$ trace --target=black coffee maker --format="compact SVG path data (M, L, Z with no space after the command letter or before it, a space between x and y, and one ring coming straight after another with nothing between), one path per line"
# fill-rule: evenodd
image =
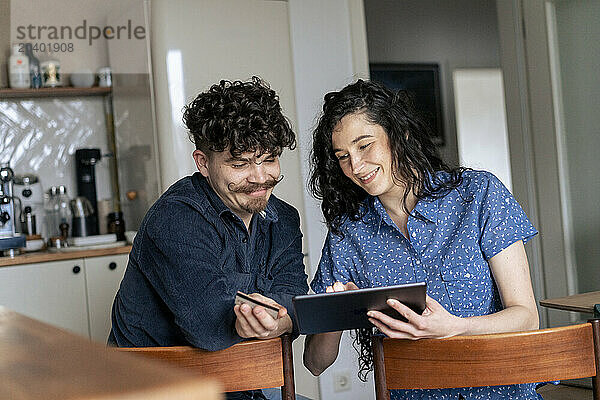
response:
M77 195L87 198L92 206L93 212L89 219L90 225L88 231L90 235L96 235L99 233L97 199L95 171L95 165L100 161L101 157L100 149L94 148L89 149L77 149L75 153L76 163Z

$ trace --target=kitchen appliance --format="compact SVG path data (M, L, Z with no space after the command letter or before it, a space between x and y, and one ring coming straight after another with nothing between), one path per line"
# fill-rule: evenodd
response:
M14 180L14 190L15 196L19 197L21 201L23 209L23 217L25 225L22 225L20 231L28 235L40 234L44 237L52 236L47 234L43 223L46 217L44 207L44 195L42 186L37 176L32 174L25 174L21 175L15 175ZM27 206L29 209L29 214L28 211Z
M91 232L91 228L94 222L94 211L91 202L86 197L78 196L70 202L71 211L73 216L72 219L72 237L85 237L93 235Z
M16 233L16 229L18 220L14 204L15 197L13 193L14 177L14 173L8 164L4 163L0 165L0 251L3 251L4 255L14 256L19 248L25 247L25 236Z
M91 204L93 211L90 220L89 235L96 235L99 233L98 224L98 216L95 170L95 165L100 161L101 157L100 149L94 148L86 148L84 149L77 149L75 153L76 163L77 196L82 196L87 198Z

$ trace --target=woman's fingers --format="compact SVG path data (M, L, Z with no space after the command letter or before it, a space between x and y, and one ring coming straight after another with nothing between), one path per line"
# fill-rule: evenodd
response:
M424 328L424 322L423 317L419 315L407 306L395 299L388 299L387 303L391 307L408 321L405 322L378 311L369 311L367 316L377 320L388 328L388 332L383 331L391 337L400 337L397 335L390 336L391 331L408 335L411 338L418 338L424 336L421 332Z
M379 329L383 333L387 336L391 338L400 339L406 339L415 340L419 338L407 332L392 329L385 324L378 320L374 318L369 318L369 321Z
M339 292L345 291L348 290L355 290L359 288L354 283L350 281L345 284L341 283L343 282L336 281L333 285L329 286L326 287L326 293Z
M413 336L417 335L416 334L416 330L414 326L409 322L405 322L398 319L393 318L381 312L377 311L369 311L367 314L371 319L376 320L383 324L387 327L395 331L404 332Z
M394 299L388 299L387 304L394 309L405 318L409 321L411 322L420 317L420 316L407 306L399 301Z

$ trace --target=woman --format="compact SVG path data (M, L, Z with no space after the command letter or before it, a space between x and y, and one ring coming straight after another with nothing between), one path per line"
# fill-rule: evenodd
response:
M368 312L369 320L384 334L393 338L421 339L538 329L539 321L523 244L537 233L513 197L495 176L487 172L449 168L438 156L427 129L404 92L395 93L376 83L360 80L340 90L326 95L322 115L314 132L310 189L322 202L322 209L329 229L318 270L311 285L316 293L423 281L427 282L426 309L421 316L397 301L388 301L408 322L397 320L375 311ZM458 399L537 399L534 384L434 390L392 390L392 399ZM305 344L304 363L314 375L318 375L336 360L341 331L309 336ZM370 368L372 361L368 332L359 332L361 373Z

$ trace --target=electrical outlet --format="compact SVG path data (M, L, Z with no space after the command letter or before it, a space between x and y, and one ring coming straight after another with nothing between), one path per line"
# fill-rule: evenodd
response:
M338 392L349 391L351 388L351 374L349 370L341 370L333 373L333 388L334 392Z

